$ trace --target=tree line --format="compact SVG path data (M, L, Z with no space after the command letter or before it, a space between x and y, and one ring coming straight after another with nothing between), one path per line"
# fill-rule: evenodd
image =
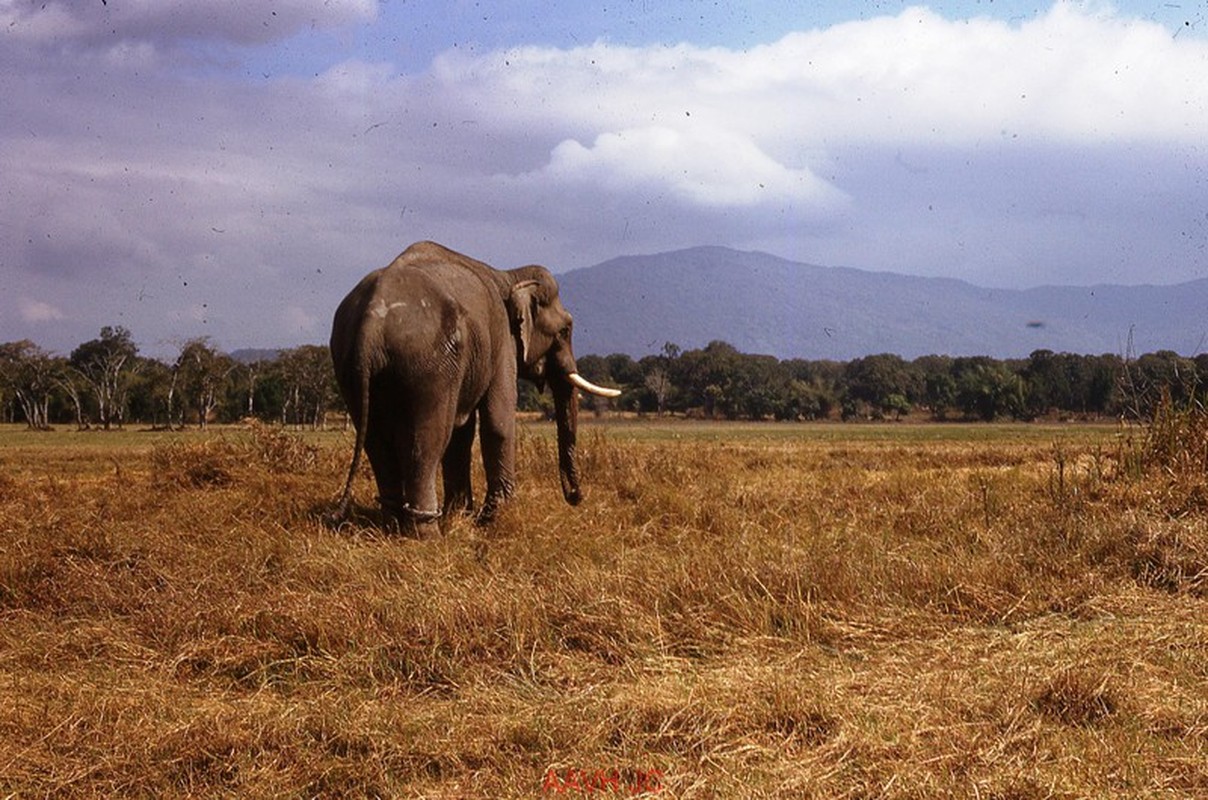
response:
M278 351L275 357L243 362L218 349L206 336L182 342L176 357L169 362L141 355L128 329L105 326L97 337L81 344L66 357L49 352L29 340L0 343L0 422L24 422L29 428L44 429L54 424L72 423L78 428L119 428L131 423L166 429L195 425L202 428L214 422L232 422L249 416L289 425L319 427L325 423L328 410L339 402L327 346L309 345Z
M1134 357L1108 354L1093 356L1038 350L1025 359L930 355L908 361L894 354L876 354L849 361L786 359L742 353L726 342L715 341L702 348L686 350L668 342L658 354L635 359L625 354L579 357L579 371L592 382L624 389L620 399L586 398L587 407L595 412L622 411L648 415L750 420L899 419L906 416L966 420L1129 417L1147 419L1163 397L1180 404L1208 400L1208 353L1188 358L1166 350ZM326 425L329 411L343 411L327 346L303 345L257 360L237 360L204 337L183 342L175 359L167 361L141 356L128 329L108 326L64 356L48 352L29 340L0 343L0 421L42 429L58 424L107 429L135 424L168 429L237 421L249 416L286 425L317 427ZM531 384L520 382L520 409L552 412L552 401Z
M742 353L724 341L713 341L704 348L685 351L668 342L659 354L635 360L624 354L580 357L579 370L591 381L626 389L616 401L588 397L588 404L658 415L671 413L704 418L802 420L898 419L908 415L940 420L1031 420L1043 417L1088 418L1117 417L1148 418L1164 396L1179 404L1208 399L1208 353L1190 359L1167 350L1139 356L1085 355L1038 350L1025 359L997 359L985 356L928 355L910 361L893 354L875 354L849 361L786 359Z

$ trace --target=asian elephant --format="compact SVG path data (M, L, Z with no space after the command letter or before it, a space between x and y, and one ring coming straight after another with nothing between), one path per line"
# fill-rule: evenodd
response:
M334 315L330 346L339 387L356 429L356 445L341 499L331 519L337 524L348 517L353 480L363 448L371 463L385 520L409 533L429 534L444 512L472 513L471 450L477 424L488 488L477 520L487 522L515 487L515 436L518 375L551 388L555 403L560 476L565 501L576 505L581 497L576 463L577 389L614 398L620 391L596 386L578 375L571 340L572 318L560 302L557 282L545 267L531 266L502 271L429 241L412 244L390 264L367 275L341 302ZM443 476L444 508L439 508L436 483L438 466Z

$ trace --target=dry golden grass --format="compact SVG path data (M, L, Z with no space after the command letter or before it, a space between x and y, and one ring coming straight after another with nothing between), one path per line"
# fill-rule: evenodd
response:
M584 426L581 447L587 500L576 509L561 503L551 432L533 425L522 438L520 494L488 530L454 519L439 538L417 541L380 534L366 508L339 532L322 526L352 446L348 434L297 436L263 428L184 438L97 434L2 435L0 469L0 797L382 797L497 798L647 794L688 798L1128 798L1208 796L1208 476L1164 428L1123 438L1111 429L782 426ZM362 503L374 496L366 469L356 489Z

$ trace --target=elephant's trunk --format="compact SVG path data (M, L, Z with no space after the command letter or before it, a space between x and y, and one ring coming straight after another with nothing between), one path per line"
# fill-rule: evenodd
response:
M551 385L555 406L559 460L559 470L563 494L567 502L572 505L577 505L581 499L576 454L576 440L578 401L578 395L575 387L565 379L555 379Z

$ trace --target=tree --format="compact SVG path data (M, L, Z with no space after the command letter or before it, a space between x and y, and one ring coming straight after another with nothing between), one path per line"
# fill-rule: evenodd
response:
M882 407L884 413L892 413L895 420L899 420L904 416L908 415L912 407L910 401L903 395L894 393L887 396L884 401Z
M1023 379L1002 362L984 356L954 359L953 372L956 384L956 406L968 416L990 421L1002 416L1022 417L1025 413L1025 392Z
M328 346L321 345L304 345L299 347L282 351L274 364L284 385L284 403L282 409L282 424L309 425L315 430L325 424L327 411L336 396L334 369Z
M919 384L920 395L915 399L918 404L925 406L935 420L944 420L954 403L956 390L955 381L952 375L952 366L953 360L951 356L934 354L917 358L910 364Z
M130 404L129 411L131 419L143 421L154 427L172 428L174 424L183 428L183 409L177 401L178 372L175 365L169 365L154 359L140 359L142 362L133 379L130 389Z
M209 337L199 337L186 341L175 363L176 380L169 392L169 399L174 394L174 390L178 387L197 416L198 426L205 430L223 392L230 374L236 366L234 361L227 355L218 351L210 344Z
M788 389L788 375L775 357L763 355L741 355L734 360L734 367L726 386L726 393L730 405L726 412L729 417L742 417L758 420L773 416L784 404Z
M98 421L106 431L113 425L121 426L124 421L130 381L138 364L136 358L138 350L129 331L121 326L101 328L99 338L81 344L70 354L70 365L88 385L95 401Z
M886 353L859 358L849 363L845 371L847 386L847 405L853 412L859 402L867 405L878 418L891 411L900 414L904 399L907 406L920 395L919 380L909 364L899 356Z
M826 419L840 404L840 398L844 391L844 374L846 365L838 361L826 360L809 361L801 359L790 359L781 363L789 381L785 396L787 402L781 413L781 419Z
M673 386L678 390L676 400L679 410L701 408L707 417L719 414L730 416L736 412L726 388L735 369L735 363L741 354L727 342L716 340L711 342L704 349L681 352L671 363L669 369Z
M1064 358L1048 349L1039 349L1031 353L1023 374L1028 386L1028 411L1034 416L1040 416L1056 409L1066 409L1070 407L1071 388Z
M630 373L625 381L621 376L617 376L623 383L638 384L646 398L646 409L652 406L658 416L663 416L668 409L675 387L672 377L676 363L682 352L679 346L670 342L665 342L659 354L645 357L636 365L640 378ZM628 369L633 364L631 360L628 365L620 365Z
M651 364L644 377L643 382L644 387L648 390L653 399L657 416L662 416L666 413L668 401L673 387L669 370L656 362Z
M779 406L775 413L776 418L780 420L813 420L826 419L835 405L835 394L818 379L803 380L798 378L790 378Z
M83 430L89 427L84 415L85 395L87 384L77 371L65 364L56 374L56 383L71 403L77 430Z
M257 415L256 403L257 391L261 380L271 369L273 362L269 360L258 359L238 364L234 373L240 383L241 395L241 415L251 418Z
M28 428L34 430L49 430L49 410L52 393L62 366L60 361L28 339L15 342L0 344L0 389L13 395L19 406Z
M628 354L620 353L615 353L605 357L608 367L608 373L620 386L631 387L640 385L643 381L643 371L639 363L634 361Z
M1119 413L1119 397L1118 393L1123 367L1123 359L1113 353L1097 356L1087 356L1081 360L1075 381L1077 388L1075 395L1080 408L1084 413L1113 414Z

